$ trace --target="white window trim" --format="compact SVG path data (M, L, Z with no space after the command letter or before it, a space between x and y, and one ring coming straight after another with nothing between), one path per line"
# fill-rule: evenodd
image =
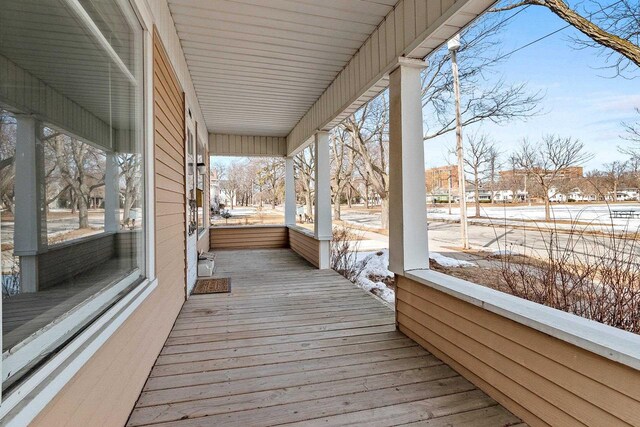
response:
M118 2L132 7L142 27L143 47L143 116L144 129L143 134L145 165L145 262L146 278L137 286L125 295L104 313L87 326L84 330L35 372L21 381L10 393L3 397L0 406L0 424L8 426L27 426L55 397L73 377L157 287L157 280L155 276L155 228L154 131L153 72L153 17L145 0L118 0Z
M3 425L10 426L21 426L28 425L100 348L144 301L157 286L157 281L146 280L126 295L104 314L92 323L86 329L36 372L27 378L5 398L0 406L0 419Z
M405 277L496 314L611 360L640 371L640 336L626 331L549 307L432 270L413 270L405 273Z
M88 321L106 305L120 293L140 278L140 271L136 269L120 281L92 295L59 318L48 324L3 354L2 367L2 381L4 382L34 361L34 357L53 351L69 337L86 325Z

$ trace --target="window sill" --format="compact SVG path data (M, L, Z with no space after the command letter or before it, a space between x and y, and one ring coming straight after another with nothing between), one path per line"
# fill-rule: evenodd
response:
M635 334L536 303L441 273L430 270L414 270L406 273L405 277L479 307L586 350L640 371L640 336Z
M157 286L157 280L150 281L145 279L88 326L76 337L64 347L41 367L31 375L27 377L6 396L3 396L0 406L0 425L28 425L115 332L150 294Z

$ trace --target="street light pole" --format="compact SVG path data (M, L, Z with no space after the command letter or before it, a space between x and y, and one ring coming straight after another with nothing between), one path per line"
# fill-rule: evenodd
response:
M463 249L469 249L468 233L467 226L467 214L464 165L464 158L462 134L462 128L460 106L460 96L459 77L457 59L457 52L460 47L460 37L458 33L447 43L448 49L451 53L453 81L455 100L456 128L456 149L458 164L459 190L460 198L460 212L461 234L462 245Z

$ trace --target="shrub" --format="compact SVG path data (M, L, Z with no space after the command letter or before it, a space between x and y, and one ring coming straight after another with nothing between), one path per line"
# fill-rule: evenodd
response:
M519 255L507 250L502 258L502 275L507 292L519 297L635 333L640 333L640 265L637 261L638 246L636 241L637 229L633 234L626 229L621 232L611 224L611 229L603 233L601 229L595 230L591 225L581 226L574 220L568 230L550 229L542 225L537 229L544 246L544 257L530 249ZM565 239L560 239L561 232Z

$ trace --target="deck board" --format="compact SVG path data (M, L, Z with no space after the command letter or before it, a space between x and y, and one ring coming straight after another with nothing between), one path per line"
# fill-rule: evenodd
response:
M320 271L288 249L218 251L216 277L231 277L231 294L195 295L186 302L153 368L128 422L129 426L159 425L184 427L188 426L347 425L387 426L409 424L433 426L455 425L498 426L517 424L519 420L437 358L395 329L394 312L377 298L353 285L333 271Z

